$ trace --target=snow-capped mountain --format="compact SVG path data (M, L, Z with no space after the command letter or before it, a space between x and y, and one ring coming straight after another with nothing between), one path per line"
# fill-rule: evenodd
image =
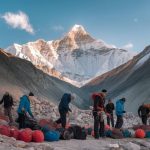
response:
M23 45L15 44L7 48L6 51L11 53L21 58L26 59L30 61L38 68L49 74L59 78L77 86L81 86L91 79L95 77L111 70L126 62L132 58L135 54L126 50L115 48L112 46L107 44L101 40L97 40L90 36L81 25L74 25L72 29L60 40L50 41L38 40L34 42L29 42Z
M141 53L136 56L131 60L124 64L111 71L104 74L98 77L91 81L83 87L80 89L86 91L83 93L89 93L88 98L91 92L100 91L100 89L105 88L108 90L108 98L110 98L114 100L114 101L120 98L125 97L126 97L127 100L126 105L126 110L132 112L137 113L138 107L143 103L150 103L150 46L147 46Z

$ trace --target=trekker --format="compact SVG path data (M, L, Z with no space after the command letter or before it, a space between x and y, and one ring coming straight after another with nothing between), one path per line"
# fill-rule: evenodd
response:
M96 93L92 94L92 98L94 102L93 107L94 124L94 135L95 139L99 139L99 137L103 137L105 136L104 133L104 118L103 118L105 111L105 106L104 108L106 94L107 92L107 90L103 89L100 93Z
M18 119L19 125L19 129L24 128L26 128L25 121L27 113L33 118L34 118L33 114L32 114L30 106L30 102L31 102L34 95L31 91L29 94L29 96L27 96L25 95L20 98L20 103L18 109L17 113L18 111Z
M72 112L70 108L69 109L69 104L71 101L71 100L75 99L76 95L75 97L75 94L73 94L65 93L62 97L60 102L59 105L58 110L59 108L60 118L54 122L56 122L58 124L62 123L61 124L64 129L66 126L66 116L68 112L69 114L69 111Z
M147 125L147 122L148 116L150 112L149 108L148 108L143 104L139 107L138 112L138 114L141 119L143 124L146 125Z
M124 104L126 100L127 99L123 98L119 100L116 102L116 111L117 121L115 127L116 128L120 129L122 127L123 123L123 114L127 112L125 111L124 110Z
M0 100L0 104L4 103L4 114L9 117L9 122L10 124L13 123L12 112L11 112L13 104L13 99L11 95L7 92L6 92L3 97L1 101Z
M111 122L112 127L114 127L114 121L113 112L115 108L113 103L111 99L107 101L109 102L108 103L105 108L106 109L107 117L107 123L110 127L110 120Z

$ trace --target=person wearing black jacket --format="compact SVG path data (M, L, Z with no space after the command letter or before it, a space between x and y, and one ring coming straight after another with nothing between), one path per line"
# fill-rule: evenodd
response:
M69 111L71 112L71 109L69 108L69 104L71 101L71 100L75 99L75 94L73 94L65 93L62 97L60 102L59 105L58 110L59 108L60 118L54 122L58 123L56 124L60 124L61 123L63 128L67 127L66 126L66 116Z
M13 99L11 95L7 92L6 92L3 97L1 101L0 100L0 104L4 103L4 114L9 117L9 120L11 124L13 121L12 114L11 110L12 110L13 103Z
M108 102L108 103L105 108L106 109L107 117L107 123L110 127L110 120L111 122L112 127L114 127L114 121L113 112L115 108L113 103L112 102L111 98Z
M138 110L138 114L141 119L142 119L142 123L145 125L147 125L148 113L149 115L150 111L147 107L145 107L143 103L139 108Z

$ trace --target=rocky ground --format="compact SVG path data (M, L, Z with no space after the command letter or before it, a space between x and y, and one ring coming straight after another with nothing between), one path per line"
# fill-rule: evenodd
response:
M5 136L0 135L0 150L26 150L24 149L29 150L150 150L150 139L131 139L133 138L127 139L112 139L108 138L96 140L89 136L87 140L80 141L82 140L64 140L56 142L52 142L36 143L26 143L22 141L17 141L13 138L10 138Z
M150 140L148 139L131 139L133 138L127 139L112 139L108 138L96 140L93 137L89 136L86 140L80 141L82 140L74 140L54 142L34 143L26 143L21 141L17 141L13 138L8 137L0 135L0 150L25 150L23 149L32 150L146 150L150 149ZM32 103L32 110L34 114L36 119L38 120L42 118L45 119L51 119L56 120L59 116L58 110L56 105L50 102L42 100L39 100L35 99ZM91 110L81 110L72 105L71 106L72 110L73 110L69 117L68 121L73 124L78 124L82 126L92 126L93 124L93 120ZM131 113L127 113L124 117L124 127L128 128L141 123L139 118L134 115ZM17 116L16 111L18 105L18 101L16 101L14 107L13 112L14 120ZM106 120L106 115L105 118Z

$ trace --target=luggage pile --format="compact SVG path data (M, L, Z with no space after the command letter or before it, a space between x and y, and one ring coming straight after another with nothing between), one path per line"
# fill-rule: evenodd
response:
M105 127L105 136L108 137L116 139L127 138L150 138L150 126L148 125L139 125L137 126L132 127L134 128L124 129L117 129L113 128L107 129Z
M14 137L16 140L20 140L26 142L43 142L44 140L44 135L42 131L38 130L32 130L29 128L24 129L20 130L18 128L11 126L4 125L0 125L0 134L10 137Z
M61 128L61 126L56 125L52 120L42 119L38 122L30 118L31 119L27 118L30 120L26 120L26 122L27 128L18 130L18 128L14 126L4 125L0 125L0 134L3 135L10 137L14 137L16 140L20 140L26 142L36 142L40 143L46 141L51 142L55 141L64 140L76 139L85 140L87 136L87 133L85 129L77 125L72 125L68 124L66 129Z

